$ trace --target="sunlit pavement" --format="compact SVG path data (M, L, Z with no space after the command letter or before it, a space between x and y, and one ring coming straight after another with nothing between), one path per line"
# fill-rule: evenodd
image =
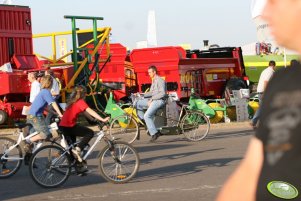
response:
M140 155L141 163L139 172L133 180L126 184L117 185L106 182L99 174L97 156L102 144L93 155L92 159L88 160L89 168L92 172L88 176L82 177L74 176L70 176L66 183L61 187L53 189L44 189L36 185L30 177L27 166L22 165L21 169L13 177L6 179L0 181L0 200L89 200L141 200L145 201L156 200L171 200L175 201L190 200L213 200L225 180L234 169L242 158L249 140L254 133L247 122L241 123L234 123L213 125L210 133L205 140L198 142L190 142L184 139L182 135L172 136L162 136L154 143L148 143L149 137L142 131L141 140L133 143ZM2 129L0 133L4 133Z

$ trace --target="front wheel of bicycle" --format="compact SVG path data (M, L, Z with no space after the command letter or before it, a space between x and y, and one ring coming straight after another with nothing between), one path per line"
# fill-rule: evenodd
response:
M121 115L112 120L109 131L110 135L113 140L119 140L124 141L129 143L133 143L136 140L139 133L139 129L137 121L132 117L128 115Z
M23 157L22 156L22 152L20 147L18 146L17 146L12 149L8 151L8 149L12 147L12 146L16 144L16 141L6 137L0 137L0 179L5 178L7 178L13 175L18 171L21 166ZM8 152L9 153L5 153L7 150Z
M62 185L68 178L70 174L71 166L71 162L69 154L65 151L62 147L54 145L46 145L36 150L31 159L29 166L30 174L33 180L39 185L45 188L53 188Z
M133 146L125 142L117 141L113 141L113 146L108 145L101 151L99 159L100 161L100 165L99 167L101 175L108 181L117 184L125 183L132 179L137 173L140 165L140 161L139 156L137 152Z
M195 111L190 111L186 114L185 114L180 123L180 127L182 131L182 132L187 139L191 141L199 141L205 138L209 132L210 128L210 124L209 120L203 113Z

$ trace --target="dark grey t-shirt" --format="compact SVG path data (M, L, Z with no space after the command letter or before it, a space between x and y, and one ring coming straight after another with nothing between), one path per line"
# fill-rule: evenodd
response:
M282 69L275 73L273 78L269 83L263 99L262 108L262 113L260 119L260 124L255 136L263 142L264 150L264 160L262 169L258 183L256 198L257 201L266 201L283 200L272 195L267 189L268 182L277 181L287 182L297 188L299 194L297 198L290 200L301 200L301 118L301 66L295 66Z

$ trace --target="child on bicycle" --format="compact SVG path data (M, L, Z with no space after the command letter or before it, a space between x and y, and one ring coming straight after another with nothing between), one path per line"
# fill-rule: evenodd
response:
M78 115L83 112L86 112L93 117L100 121L105 122L109 121L109 117L103 118L99 116L96 112L89 107L85 101L86 92L86 88L83 86L76 86L73 90L67 102L67 106L61 121L59 125L61 130L65 136L70 136L73 143L76 141L76 136L80 136L83 137L76 147L71 151L79 162L82 162L81 152L84 148L94 136L94 131L89 128L80 125L76 123Z
M58 106L52 96L50 92L50 89L52 85L52 80L51 76L47 76L42 77L41 80L41 90L36 97L32 103L30 107L29 113L27 116L27 123L31 123L33 127L36 132L39 132L39 135L36 135L31 138L27 140L24 148L27 153L31 152L32 145L32 141L33 142L43 139L48 139L52 137L52 135L45 121L45 119L43 115L43 112L47 105L52 105L59 117L62 117L62 114Z

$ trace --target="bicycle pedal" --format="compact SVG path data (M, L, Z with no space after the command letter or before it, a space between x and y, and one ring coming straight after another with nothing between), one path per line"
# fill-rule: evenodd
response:
M85 171L84 173L77 173L77 176L84 177L82 176L87 176L88 175Z

